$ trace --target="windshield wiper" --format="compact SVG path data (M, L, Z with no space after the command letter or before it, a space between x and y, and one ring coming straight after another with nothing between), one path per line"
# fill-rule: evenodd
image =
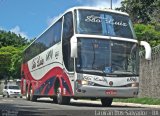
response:
M121 76L137 76L139 74L135 74L131 72L127 71L113 71L112 75L113 74L115 74Z
M88 70L90 69L85 70L87 69L83 69L80 71L91 72L103 73L103 71L97 70Z

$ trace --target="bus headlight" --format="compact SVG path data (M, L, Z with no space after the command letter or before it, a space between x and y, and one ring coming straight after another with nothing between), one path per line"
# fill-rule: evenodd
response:
M84 80L77 80L77 84L80 86L81 85L89 85L93 86L95 83L90 81Z
M83 85L88 85L88 81L84 80L82 80L81 83Z
M89 85L93 86L94 84L94 82L83 80L82 81L82 85Z

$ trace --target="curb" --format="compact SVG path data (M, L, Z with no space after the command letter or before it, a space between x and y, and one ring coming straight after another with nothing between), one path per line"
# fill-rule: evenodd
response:
M152 105L144 104L132 103L118 102L113 102L113 105L117 105L126 106L133 107L131 106L138 107L145 108L143 107L148 108L160 108L160 105Z
M112 105L115 106L113 105L118 106L123 106L134 107L147 108L159 108L160 110L160 105L152 105L144 104L132 103L118 102L113 102ZM97 104L101 104L101 102L100 101L96 101L84 100L72 100L73 102L77 102L90 103Z

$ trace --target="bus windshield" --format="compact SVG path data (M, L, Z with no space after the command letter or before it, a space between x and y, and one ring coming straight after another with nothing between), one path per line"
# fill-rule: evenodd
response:
M136 38L131 21L128 16L120 14L108 12L101 11L85 10L77 10L77 24L76 33L80 34L84 34L101 35L117 37L120 37L134 39Z
M84 73L93 74L97 75L98 73L103 75L110 74L110 75L114 74L118 76L122 75L122 76L126 75L129 76L129 75L133 76L138 75L139 69L138 65L139 61L138 54L138 48L136 43L122 41L114 40L87 38L78 38L78 56L76 64L78 74L79 73Z

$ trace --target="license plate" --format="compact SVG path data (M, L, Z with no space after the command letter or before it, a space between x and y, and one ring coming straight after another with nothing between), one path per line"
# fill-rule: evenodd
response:
M117 94L117 90L107 90L104 92L108 95L116 95Z

